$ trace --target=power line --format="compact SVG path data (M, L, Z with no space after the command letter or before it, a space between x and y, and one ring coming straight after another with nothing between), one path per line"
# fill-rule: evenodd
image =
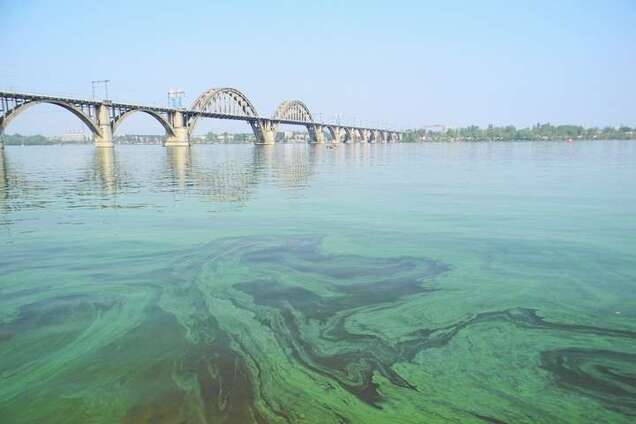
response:
M111 80L93 80L92 82L91 80L92 90L92 99L95 100L96 90L96 86L101 85L103 85L105 94L104 100L108 100L108 84Z

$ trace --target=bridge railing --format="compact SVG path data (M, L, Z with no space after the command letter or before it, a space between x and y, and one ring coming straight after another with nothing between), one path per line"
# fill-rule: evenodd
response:
M0 87L0 93L4 93L11 94L31 96L50 97L76 99L89 100L91 96L87 96L83 93L77 92L69 92L57 91L53 92L49 91L44 92L33 90L21 90L12 86L7 87Z
M117 104L126 105L138 108L146 108L150 106L154 108L159 108L163 109L176 110L176 109L168 106L157 101L150 101L143 104L134 103L118 97L109 96L109 99L95 98L81 94L70 92L43 92L32 90L17 90L13 87L0 87L0 94L9 95L36 97L49 98L56 98L80 102L91 102L100 103L106 101L113 104ZM180 110L186 110L186 108L181 108Z

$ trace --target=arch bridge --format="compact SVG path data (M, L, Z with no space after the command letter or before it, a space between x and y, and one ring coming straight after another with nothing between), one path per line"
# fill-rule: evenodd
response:
M121 123L131 114L142 113L149 115L161 124L166 134L165 146L189 146L191 137L199 120L205 118L239 120L248 122L254 132L256 144L274 144L277 130L282 124L306 127L312 143L343 143L366 142L384 143L400 141L401 132L379 128L349 126L333 123L316 121L305 103L299 100L290 100L282 102L271 117L264 117L260 115L250 100L239 90L232 88L212 88L204 92L195 100L190 108L169 108L137 104L121 103L106 100L100 101L85 99L0 91L0 137L14 118L24 111L38 104L51 104L67 110L80 119L92 133L96 147L113 147L113 135Z

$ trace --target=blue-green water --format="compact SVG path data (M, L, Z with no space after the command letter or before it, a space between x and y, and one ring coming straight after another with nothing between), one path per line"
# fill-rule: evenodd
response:
M417 145L277 146L201 146L172 150L156 146L118 146L113 150L97 150L89 146L5 147L0 158L0 421L10 423L571 423L629 423L636 413L636 142L466 143Z

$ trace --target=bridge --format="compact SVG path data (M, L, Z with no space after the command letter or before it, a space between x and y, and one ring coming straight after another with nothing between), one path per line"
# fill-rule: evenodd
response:
M260 116L251 101L239 90L231 88L214 88L206 91L197 98L189 109L183 108L173 108L114 102L107 100L98 101L85 99L0 91L0 137L11 121L24 111L37 104L52 104L67 110L81 120L91 131L96 147L105 148L113 147L113 135L122 122L133 113L145 113L159 122L165 130L165 146L188 146L198 121L203 118L239 120L248 122L254 132L256 144L273 144L278 127L282 124L306 127L312 143L325 143L328 137L331 143L373 142L382 143L400 141L401 132L379 128L350 126L337 123L319 122L314 119L308 107L301 100L289 100L281 103L270 118Z

